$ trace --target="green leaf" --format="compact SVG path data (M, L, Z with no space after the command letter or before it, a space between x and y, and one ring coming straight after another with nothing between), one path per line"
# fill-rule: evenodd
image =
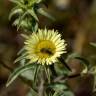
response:
M90 73L96 75L96 65L94 66L92 66L89 71Z
M66 66L61 63L61 62L57 62L54 67L56 72L58 75L62 75L66 76L66 75L70 74L71 71L65 67Z
M22 59L21 61L20 59L20 63L23 67L26 63L26 59Z
M36 66L34 73L34 82L36 82L37 75L41 67L41 65L37 65L39 66Z
M39 20L36 14L33 9L30 9L26 11L36 20L39 21Z
M19 25L20 19L21 18L17 18L13 23L12 25L16 25L15 26ZM26 24L24 22L22 19L21 24L22 25ZM26 27L27 25L28 24L25 25ZM23 24L23 23L24 23L24 24Z
M60 96L76 96L69 90L67 90L63 92Z
M82 57L77 53L73 53L71 54L67 57L66 62L68 62L73 59L77 59L82 62L81 64L83 65L84 69L83 68L82 73L87 73L88 71L89 61Z
M58 58L59 62L65 66L69 71L73 71L71 69L65 61L62 55L61 58Z
M19 29L24 18L27 14L27 12L24 13L24 14L19 17L19 22L17 26L17 31Z
M67 63L71 60L75 58L76 57L80 57L80 54L76 53L71 53L73 54L69 54L66 60Z
M36 23L34 27L34 32L37 32L38 28L38 23Z
M43 8L39 8L38 10L37 8L37 12L42 15L54 21L55 21L55 18L44 10Z
M24 60L27 55L27 53L23 53L22 55L17 58L14 62L15 63L16 63L21 60L22 60L23 58Z
M52 95L54 96L58 96L59 91L54 91L56 92Z
M16 54L19 55L25 51L25 50L24 46L23 48L21 48L19 52ZM21 35L22 35L22 34L21 33Z
M22 8L25 8L23 0L10 0L11 2L16 4L17 5Z
M13 23L12 25L15 26L13 25L17 26L19 23L19 18L17 18Z
M12 10L10 14L9 15L9 20L12 20L10 19L14 16L12 15L18 14L22 14L23 12L23 10L19 8L18 9Z
M88 66L90 65L89 61L84 58L80 57L74 57L79 60L83 63L84 69L83 68L82 73L87 73L88 71Z
M79 60L88 66L90 65L90 64L88 60L82 57L74 57Z
M50 70L48 66L44 66L44 70L46 74L47 80L48 78L48 82L49 84L51 80L50 79L51 75L50 77Z
M37 22L33 20L31 27L33 28L31 28L32 32L37 32L38 28L38 23Z
M53 89L55 91L60 91L68 89L67 85L63 83L53 83L55 84L50 84L49 87Z
M67 90L63 91L55 91L55 92L53 96L75 96L70 90Z
M34 81L34 74L35 68L28 70L22 73L21 73L20 77L21 76L27 79L27 80ZM23 66L24 66L24 65L23 64Z
M22 20L20 24L21 29L22 28L24 28L29 29L27 28L31 27L31 22L27 20ZM13 23L13 25L17 26L18 24L19 26L20 19L18 17Z
M35 64L29 64L22 66L14 70L12 74L9 76L6 86L8 87L20 74L30 69L33 69L34 65Z
M35 2L36 4L37 0L29 0L28 5L29 7L33 5L34 5Z
M93 45L91 46L96 47L96 43L92 43L91 41L90 45Z

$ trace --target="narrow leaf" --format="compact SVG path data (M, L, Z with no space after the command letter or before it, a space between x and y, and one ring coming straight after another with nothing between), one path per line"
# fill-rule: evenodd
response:
M26 20L22 20L20 25L22 28L26 28L32 25L30 24L32 23L28 24L30 23ZM13 25L17 26L18 24L19 26L19 22L20 18L17 18L13 23Z
M79 60L88 66L90 64L89 61L82 57L74 57Z
M34 64L28 64L23 66L22 66L14 70L12 74L10 75L6 85L8 87L20 74L30 69L32 69Z
M24 52L25 48L23 48L25 47L21 48L21 50L16 54L19 55L23 52Z
M67 63L71 60L75 58L76 57L80 57L80 54L76 53L71 53L73 54L69 54L66 60Z
M68 89L67 85L63 83L55 83L48 86L53 89L55 91L62 91Z
M32 16L32 17L38 21L39 21L39 20L36 14L33 9L30 9L26 11Z
M38 28L38 23L36 23L34 27L34 32L37 32Z
M55 21L55 18L48 13L42 8L38 8L40 9L37 9L37 12L42 15L54 21Z
M20 28L22 21L27 14L27 12L25 12L21 17L20 15L19 22L19 23L17 27L17 30Z
M16 63L21 60L25 58L27 55L27 53L23 53L22 55L17 58L14 62L15 63Z
M41 67L39 64L38 66L36 66L34 73L34 82L36 82L37 75Z
M71 69L65 61L63 57L57 59L70 71L73 71Z
M18 9L12 10L9 16L9 20L12 20L10 19L14 16L12 15L18 14L22 14L23 12L23 10L19 8Z
M88 67L90 63L89 62L89 61L84 58L80 57L74 57L77 59L81 61L82 63L83 61L84 70L83 68L82 73L87 73L88 71Z
M48 81L49 84L51 80L50 79L50 71L49 67L45 66L44 67L45 71Z
M22 1L20 0L10 0L11 2L16 4L17 5L22 8L26 8L25 7Z
M96 43L92 43L92 42L89 44L93 46L96 47Z

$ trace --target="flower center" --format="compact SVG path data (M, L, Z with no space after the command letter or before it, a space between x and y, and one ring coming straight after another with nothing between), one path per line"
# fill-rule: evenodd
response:
M35 52L41 59L43 58L47 58L53 55L54 55L56 47L55 46L51 41L47 40L43 40L41 41L36 45Z
M52 54L51 49L44 48L43 47L40 51L45 54L53 55L53 52Z

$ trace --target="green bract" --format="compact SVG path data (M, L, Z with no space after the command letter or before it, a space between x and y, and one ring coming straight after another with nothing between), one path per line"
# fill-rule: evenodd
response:
M17 29L21 28L20 27L27 30L31 31L35 31L31 29L33 29L34 28L31 28L37 25L36 20L38 22L39 21L37 15L36 14L36 10L35 12L36 8L35 5L36 7L36 3L37 5L40 1L41 3L41 0L11 0L12 2L16 4L16 8L15 6L11 11L10 15L9 16L9 20L14 16L16 16L16 18L14 22L13 21L13 25L17 26Z
M32 31L30 32L37 31L38 27L38 22L39 20L37 14L38 13L47 17L53 20L55 19L51 16L51 15L46 12L45 11L44 9L39 6L39 4L43 2L43 0L11 0L11 2L12 2L16 5L11 11L10 15L9 16L9 20L13 17L15 17L15 19L13 23L13 25L17 26L17 30L21 27L23 30L28 31Z

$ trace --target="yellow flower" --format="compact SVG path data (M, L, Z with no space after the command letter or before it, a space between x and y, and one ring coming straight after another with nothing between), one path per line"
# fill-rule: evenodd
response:
M66 45L65 40L63 40L62 41L61 36L58 32L58 31L44 29L44 30L39 29L37 33L33 32L28 38L27 36L27 40L25 42L25 47L24 47L26 51L27 54L26 59L29 59L30 61L30 63L36 62L43 65L45 64L49 65L56 62L58 57L60 57L61 54L66 53Z

